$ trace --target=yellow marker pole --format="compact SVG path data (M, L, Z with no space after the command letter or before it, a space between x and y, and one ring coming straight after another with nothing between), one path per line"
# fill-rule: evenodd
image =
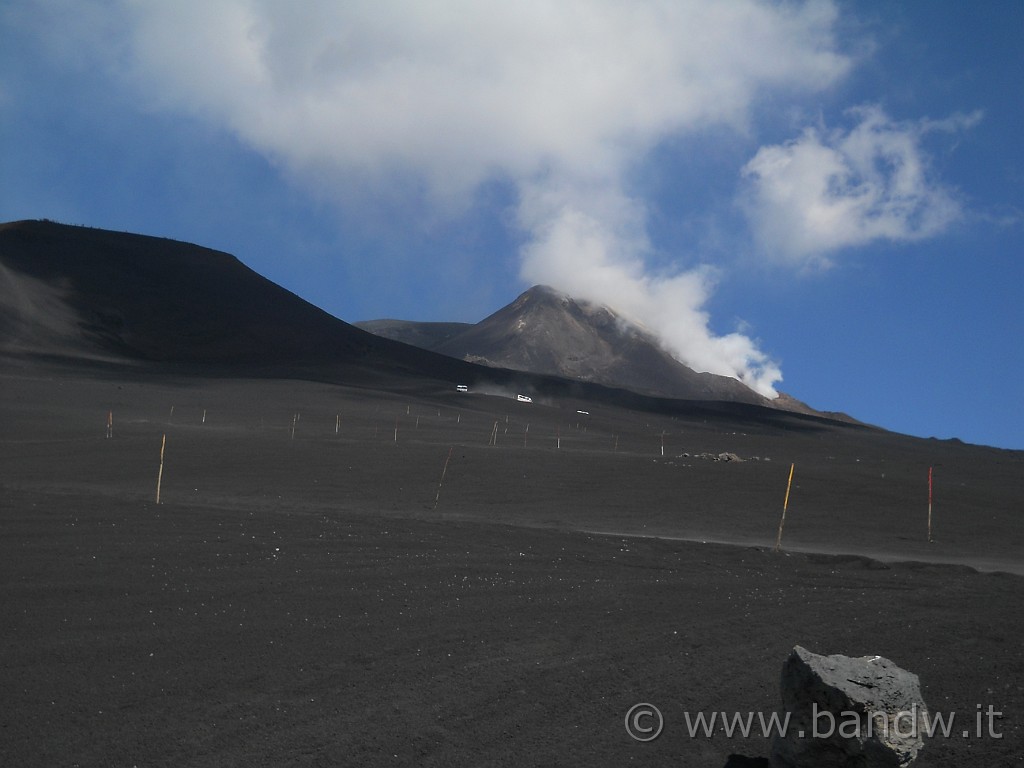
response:
M777 552L780 550L783 531L788 504L795 467L795 463L792 462L786 491L783 510L779 525L775 546L773 551Z
M159 505L160 503L162 476L164 465L164 457L166 441L166 434L163 434L160 453L160 461L157 481L156 490L156 504Z

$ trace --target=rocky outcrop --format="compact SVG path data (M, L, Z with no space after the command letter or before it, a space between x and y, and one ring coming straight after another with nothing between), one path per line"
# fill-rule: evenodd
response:
M771 764L774 768L903 768L913 762L923 745L927 710L921 695L918 677L880 656L853 658L841 655L822 656L797 646L784 663L781 684L783 710L790 718L785 734L776 737L772 747Z

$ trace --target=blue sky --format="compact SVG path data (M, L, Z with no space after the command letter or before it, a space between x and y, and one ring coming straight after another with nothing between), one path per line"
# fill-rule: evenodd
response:
M342 319L479 320L537 281L611 305L660 334L668 349L695 368L736 376L762 392L784 391L813 405L907 433L1024 449L1022 262L1024 231L1024 2L962 2L572 2L547 3L200 0L148 4L116 0L7 0L0 16L0 220L42 218L170 237L229 251L261 273Z

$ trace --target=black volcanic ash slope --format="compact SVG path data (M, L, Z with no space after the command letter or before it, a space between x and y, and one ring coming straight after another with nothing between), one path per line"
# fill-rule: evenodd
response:
M230 254L172 240L40 221L23 221L0 225L0 353L23 358L85 358L121 361L229 366L258 369L295 365L327 366L354 375L360 370L399 373L411 372L450 380L463 379L474 367L370 334L329 315L251 270Z

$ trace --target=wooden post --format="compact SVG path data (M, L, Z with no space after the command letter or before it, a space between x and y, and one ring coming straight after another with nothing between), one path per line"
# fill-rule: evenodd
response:
M340 414L339 414L337 415L336 416L336 424L335 433L338 434L340 430Z
M106 438L112 438L112 411L108 411L107 425L106 430Z
M203 409L203 411L201 423L205 424L207 412L207 409Z
M788 501L790 494L793 476L796 464L792 462L786 491L783 510L779 525L775 546L773 551L777 552L780 550L786 513L788 508Z
M444 464L433 507L436 510L438 503L441 490L446 473L447 467L450 461L454 447L451 446L448 455Z
M159 505L160 503L162 476L164 465L164 457L166 441L166 434L164 434L162 438L160 453L160 458L157 482L156 487L156 504Z

